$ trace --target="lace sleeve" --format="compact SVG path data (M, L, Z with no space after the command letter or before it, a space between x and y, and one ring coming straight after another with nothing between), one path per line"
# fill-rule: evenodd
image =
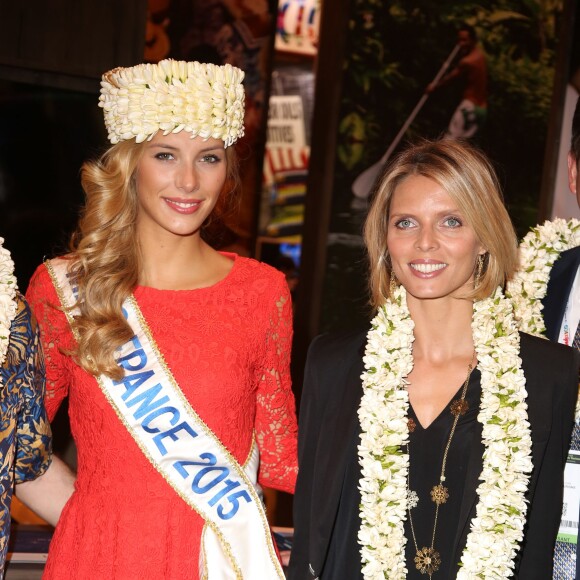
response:
M41 341L44 353L46 373L46 385L45 404L49 419L51 422L68 392L69 381L65 362L65 358L60 349L71 347L71 335L66 317L60 308L59 300L49 275L43 264L36 271L31 280L26 293L26 298L32 309L39 326Z
M297 425L294 395L291 389L290 362L292 331L292 311L291 298L285 280L281 280L276 294L276 298L269 313L266 352L258 387L255 431L261 458L259 478L260 483L266 486L293 493L297 474Z

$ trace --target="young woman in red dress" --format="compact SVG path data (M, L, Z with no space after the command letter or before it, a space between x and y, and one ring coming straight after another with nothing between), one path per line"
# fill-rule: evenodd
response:
M264 263L214 250L203 238L204 225L229 201L237 179L235 154L231 146L243 133L243 72L233 67L167 61L111 71L104 75L100 100L112 145L98 161L86 163L81 171L86 204L70 254L39 266L27 294L40 323L47 365L47 408L51 419L68 395L71 426L78 451L78 472L74 489L55 530L44 578L94 578L283 578L259 497L260 484L293 493L297 469L295 404L290 386L291 302L284 276Z

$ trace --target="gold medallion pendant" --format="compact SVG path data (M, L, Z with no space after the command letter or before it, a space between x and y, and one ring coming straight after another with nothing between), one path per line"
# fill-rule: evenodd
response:
M446 503L449 497L448 488L442 485L443 484L438 484L432 488L431 494L431 498L433 502L439 505Z
M450 405L450 410L453 416L461 415L462 416L469 410L469 406L468 402L464 399L460 399L452 402L451 407Z
M441 563L440 554L432 548L424 547L420 550L418 550L414 559L417 570L422 574L427 574L430 576L439 569Z

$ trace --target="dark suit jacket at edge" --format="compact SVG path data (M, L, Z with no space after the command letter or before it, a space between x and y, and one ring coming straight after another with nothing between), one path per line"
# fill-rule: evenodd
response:
M333 526L336 516L347 458L348 439L356 432L357 411L362 393L360 376L363 370L362 356L366 339L365 332L348 334L319 336L311 345L307 359L299 422L299 473L294 502L294 518L295 534L289 573L289 580L312 580L322 573L323 580L353 580L348 578L324 578L324 567ZM532 434L534 468L528 494L530 507L523 545L516 566L516 578L523 580L546 580L551 578L553 550L561 513L564 466L573 423L574 407L577 393L579 356L570 348L522 333L521 354L528 393L528 411ZM479 472L466 474L474 489L464 495L461 511L462 520L456 543L456 557L459 562L469 529L469 521L474 517L477 500L475 489ZM356 544L344 558L361 558Z
M546 295L542 302L544 306L543 316L546 327L546 336L552 341L557 342L559 337L565 311L569 298L577 271L580 266L580 247L576 247L562 253L554 265L551 272ZM577 550L576 567L576 580L580 580L580 555Z

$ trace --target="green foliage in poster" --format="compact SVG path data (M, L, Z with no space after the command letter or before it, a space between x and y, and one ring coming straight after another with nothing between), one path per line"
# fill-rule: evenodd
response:
M449 0L351 0L350 16L341 93L341 107L337 145L331 222L321 328L327 330L350 326L367 318L365 257L360 234L364 216L364 201L353 197L351 186L357 176L381 158L456 44L458 30L462 24L473 25L486 58L488 77L488 105L486 121L473 140L487 152L497 167L509 211L521 236L536 222L548 119L551 105L556 57L558 21L563 9L563 0L485 0L476 2ZM462 98L462 83L453 81L429 95L399 146L418 137L435 138L445 133L452 115Z
M456 31L464 22L474 27L487 60L489 80L488 120L476 140L497 163L504 175L508 202L514 211L526 204L537 205L547 122L551 103L557 40L557 21L562 9L562 0L499 0L483 2L458 2L449 0L353 0L350 20L338 149L339 167L345 174L336 182L345 184L381 157L456 43ZM445 132L450 118L461 97L461 83L453 83L432 94L406 134L405 139L420 137L434 138ZM364 139L364 147L360 145L359 137ZM343 201L349 196L345 190Z

